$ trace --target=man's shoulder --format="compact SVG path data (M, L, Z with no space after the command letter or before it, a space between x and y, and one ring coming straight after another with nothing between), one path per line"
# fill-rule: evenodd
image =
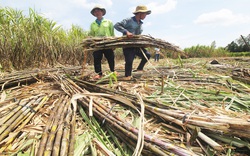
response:
M126 18L124 19L126 20L133 20L134 17L128 17Z
M103 22L111 22L112 24L112 20L108 19L103 19Z
M93 23L92 21L90 25L97 25L96 21L93 21Z

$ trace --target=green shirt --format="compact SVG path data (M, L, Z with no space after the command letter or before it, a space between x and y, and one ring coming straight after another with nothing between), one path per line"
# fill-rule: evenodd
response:
M112 21L103 18L100 24L100 25L95 21L91 23L90 28L90 36L98 37L102 37L106 36L104 37L114 36L114 29Z

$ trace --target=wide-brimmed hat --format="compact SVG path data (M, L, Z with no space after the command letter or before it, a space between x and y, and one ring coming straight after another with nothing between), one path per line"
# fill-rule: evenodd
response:
M96 5L91 11L90 13L94 16L96 16L94 14L94 10L97 9L98 9L102 10L103 14L103 17L106 13L106 12L105 8L99 5Z
M135 12L134 10L133 14L136 14L140 12L145 13L147 13L148 16L151 12L151 10L148 10L146 6L140 5L141 6L137 6Z

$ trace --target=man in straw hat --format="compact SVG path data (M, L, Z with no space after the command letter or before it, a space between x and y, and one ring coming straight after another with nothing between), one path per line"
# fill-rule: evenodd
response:
M90 36L97 37L103 37L114 36L114 29L112 21L104 18L103 17L106 13L106 11L104 7L97 5L92 9L90 13L97 18L96 19L96 20L91 23L90 28ZM94 76L94 79L100 79L102 76L103 75L102 71L101 62L104 54L108 62L111 73L115 71L114 67L115 69L114 53L112 49L105 49L101 50L95 51L93 52L94 62L94 67L95 71L97 74L98 75Z
M143 22L141 21L147 18L145 17L151 13L151 10L148 10L146 6L137 6L135 11L133 13L135 16L128 18L124 19L120 22L117 22L114 26L115 29L128 37L132 37L134 35L140 35L142 32L143 31L142 26ZM143 69L148 60L151 56L151 54L144 48L132 47L128 47L130 48L123 48L123 52L125 59L125 80L130 80L132 77L132 73L133 63L135 56L139 56L141 59L141 61L136 71L143 71Z

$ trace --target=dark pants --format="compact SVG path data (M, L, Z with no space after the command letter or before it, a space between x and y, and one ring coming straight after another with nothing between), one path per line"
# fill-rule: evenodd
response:
M159 61L159 54L155 54L155 61Z
M108 62L109 66L111 72L114 72L114 63L115 65L114 57L114 53L112 49L103 49L105 50L101 50L93 52L94 62L94 66L95 72L99 74L100 75L102 75L102 70L101 63L103 56L103 54L106 58Z
M135 56L139 56L141 59L141 61L138 67L137 66L137 70L143 70L144 67L147 62L148 59L150 59L151 55L145 48L123 48L123 52L125 59L125 76L128 77L126 76L131 76L132 74L133 63ZM146 55L147 59L145 58ZM145 53L145 56L144 55Z

